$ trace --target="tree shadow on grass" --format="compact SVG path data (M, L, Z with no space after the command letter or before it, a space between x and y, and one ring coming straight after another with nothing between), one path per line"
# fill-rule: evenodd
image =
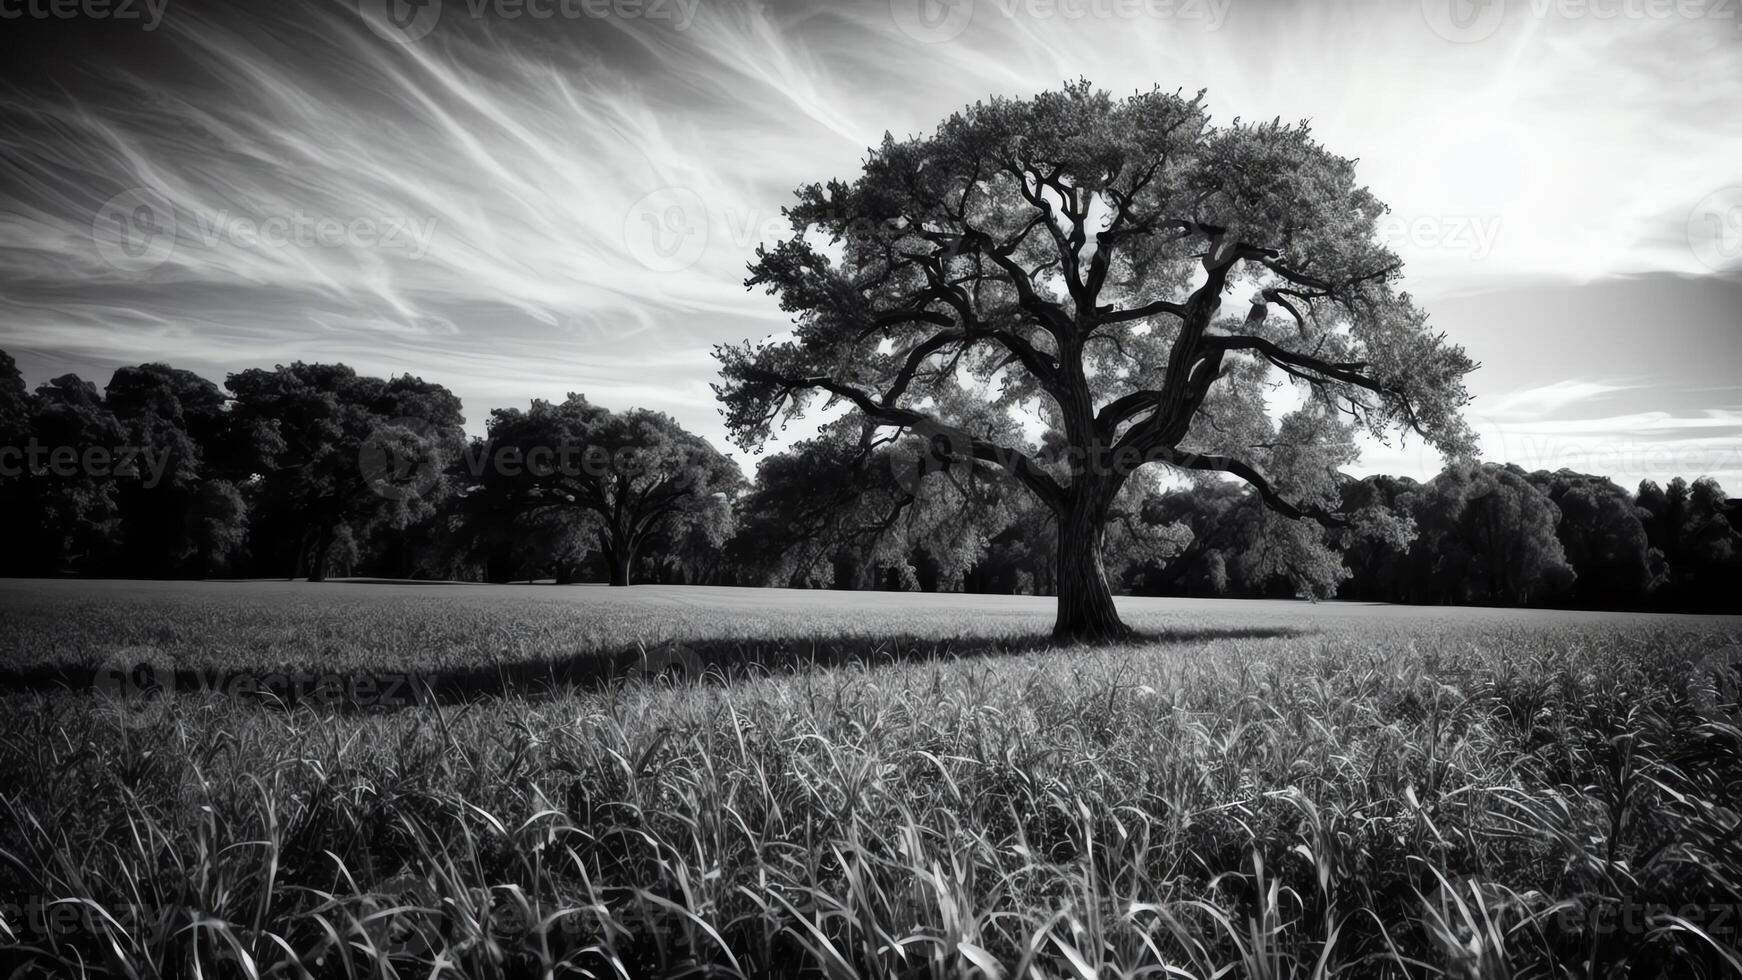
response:
M355 711L384 710L432 704L459 704L509 696L540 699L628 684L669 683L727 684L752 678L844 667L934 662L1070 650L1043 633L1002 636L930 637L911 635L846 637L821 635L782 638L671 640L652 645L585 651L562 657L506 662L456 670L334 670L311 666L300 668L260 667L175 668L172 693L177 697L222 695L272 708L310 707L319 710ZM120 699L154 697L166 692L169 669L160 664L107 664L100 667L46 667L0 670L0 692L91 694ZM1250 627L1140 631L1122 646L1191 646L1223 641L1296 638L1316 631L1290 627Z

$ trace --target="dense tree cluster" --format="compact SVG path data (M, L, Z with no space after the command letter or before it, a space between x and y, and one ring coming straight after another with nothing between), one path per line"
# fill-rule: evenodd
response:
M73 575L159 578L372 576L506 580L545 576L568 582L598 576L623 585L634 575L693 580L719 564L700 556L723 550L741 475L730 460L659 412L610 412L574 394L564 403L494 411L484 439L467 442L459 399L446 388L408 375L385 379L363 376L346 366L302 363L232 373L221 387L189 372L154 363L117 370L105 389L68 374L28 391L12 358L0 351L0 499L12 528L0 575Z
M1606 478L1564 470L1528 472L1513 464L1455 464L1425 483L1386 475L1346 481L1340 489L1345 509L1368 511L1396 532L1370 535L1340 529L1320 534L1300 523L1282 538L1261 526L1263 510L1250 495L1231 486L1165 493L1149 502L1149 520L1186 522L1195 533L1190 547L1173 561L1147 567L1125 584L1145 594L1215 596L1311 596L1406 603L1734 611L1742 586L1742 508L1711 478L1673 479L1666 488L1645 480L1633 495ZM1266 563L1263 556L1279 552L1294 557Z
M28 391L12 359L0 351L0 500L11 525L0 574L165 578L373 576L503 581L711 583L779 587L1057 594L1058 522L1052 510L1003 473L963 462L923 430L873 438L847 417L761 464L752 482L710 444L657 412L607 410L581 396L491 412L483 439L466 439L459 400L443 386L413 377L367 378L342 365L298 364L232 373L221 386L187 371L156 363L118 369L105 388L66 374ZM1110 504L1101 558L1115 590L1148 595L1337 598L1391 602L1730 610L1742 588L1742 512L1713 479L1644 483L1632 494L1601 476L1462 462L1424 483L1392 476L1340 480L1338 510L1356 518L1333 528L1280 515L1245 483L1177 470L1128 481Z

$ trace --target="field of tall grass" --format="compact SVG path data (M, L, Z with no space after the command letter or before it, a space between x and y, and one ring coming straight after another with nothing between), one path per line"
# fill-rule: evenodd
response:
M1052 647L1049 599L725 590L376 585L0 583L0 975L149 977L1016 976L1077 977L1712 977L1742 974L1742 721L1736 697L1738 619L1172 600L1120 600L1144 641L1103 649Z

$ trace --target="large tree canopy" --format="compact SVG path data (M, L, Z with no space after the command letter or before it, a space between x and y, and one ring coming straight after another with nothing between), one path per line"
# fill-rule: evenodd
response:
M444 387L407 374L388 379L360 375L345 365L295 363L270 370L251 369L228 376L226 385L236 395L230 415L237 432L245 434L252 458L245 461L265 518L301 537L292 560L291 575L304 570L312 582L328 575L336 547L376 524L398 529L429 513L443 488L438 475L464 443L460 400Z
M116 548L119 513L114 473L85 463L91 451L124 445L124 429L106 405L96 385L67 373L39 386L24 405L28 410L28 430L32 444L54 451L39 469L34 461L24 467L17 484L6 494L18 508L19 540L16 546L25 557L21 563L30 574L61 573L102 566L111 559Z
M1464 604L1526 605L1568 590L1577 577L1555 532L1561 515L1553 501L1535 489L1522 469L1513 464L1453 465L1423 487L1414 505L1420 532L1410 549L1427 580L1435 582L1443 593Z
M953 115L930 137L882 141L855 180L803 186L788 212L795 234L757 255L746 284L774 292L796 323L791 338L717 348L724 381L717 387L733 438L748 449L764 443L776 423L802 412L816 395L847 406L873 425L944 433L958 455L1005 468L1053 512L1060 532L1057 635L1093 639L1123 636L1099 554L1109 511L1126 478L1147 462L1241 478L1278 513L1337 524L1335 467L1350 459L1354 432L1410 430L1447 452L1464 453L1472 440L1458 413L1471 360L1436 333L1398 284L1401 264L1375 233L1385 207L1355 181L1353 163L1319 146L1305 123L1211 124L1201 99L1155 91L1117 100L1080 82L1029 100L994 99ZM1004 437L986 411L1038 410L1052 436L1037 444ZM1279 420L1266 408L1277 379L1293 381L1304 394L1300 407ZM1221 316L1223 298L1233 291L1251 298L1242 314Z
M128 575L152 577L211 574L240 549L245 535L245 512L233 479L244 453L232 434L225 395L217 385L189 371L154 363L117 369L105 390L106 405L126 431L131 444L163 459L160 479L123 481L118 488L122 516L120 569Z

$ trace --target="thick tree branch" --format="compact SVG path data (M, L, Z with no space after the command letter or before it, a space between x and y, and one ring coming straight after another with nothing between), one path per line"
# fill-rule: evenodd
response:
M921 365L933 354L951 344L963 341L968 337L966 331L948 331L935 334L912 349L903 365L880 400L886 406L894 406L902 396Z
M921 232L920 236L942 249L942 255L959 254L976 254L992 260L1005 274L1001 281L1007 281L1016 290L1019 304L1044 329L1061 341L1074 330L1071 318L1062 307L1040 296L1033 287L1032 274L1011 258L1009 253L1014 250L1014 243L1000 247L987 233L965 226L960 233ZM942 257L934 252L934 258Z
M1359 372L1368 365L1364 362L1328 362L1310 355L1289 350L1262 338L1242 334L1211 338L1210 342L1220 350L1256 350L1270 362L1290 375L1318 387L1334 382L1374 392L1390 400L1390 405L1399 412L1411 429L1425 436L1420 420L1405 391L1394 385L1390 385ZM1364 403L1355 403L1360 408L1372 408Z
M789 392L804 389L826 391L852 403L866 416L881 423L908 427L929 426L952 429L934 417L912 409L884 403L863 390L826 376L795 378L758 368L745 368L744 380L773 385ZM1017 449L1002 446L965 434L968 440L968 448L973 458L998 465L1006 469L1051 507L1057 508L1063 498L1064 490L1051 475L1029 456Z
M941 256L915 256L925 261L923 267L932 284L920 302L943 301L956 313L956 321L936 312L925 321L947 326L957 322L963 329L960 338L969 342L978 337L987 337L999 343L1028 370L1044 390L1057 396L1059 381L1057 365L1029 341L1014 331L993 329L986 326L976 312L975 304L958 285L943 282Z
M1158 300L1145 305L1128 309L1099 313L1096 318L1098 323L1107 324L1124 322L1161 314L1167 314L1183 318L1188 314L1188 305L1162 300Z
M1235 476L1252 486L1270 509L1292 519L1311 518L1326 528L1345 527L1349 524L1344 517L1317 505L1297 505L1282 497L1269 482L1250 465L1232 457L1217 455L1202 455L1166 449L1158 454L1162 461L1183 469L1210 472L1224 472Z
M1107 434L1113 433L1119 426L1145 409L1160 404L1162 392L1155 389L1140 389L1117 398L1105 406L1097 413L1096 420L1097 428Z

